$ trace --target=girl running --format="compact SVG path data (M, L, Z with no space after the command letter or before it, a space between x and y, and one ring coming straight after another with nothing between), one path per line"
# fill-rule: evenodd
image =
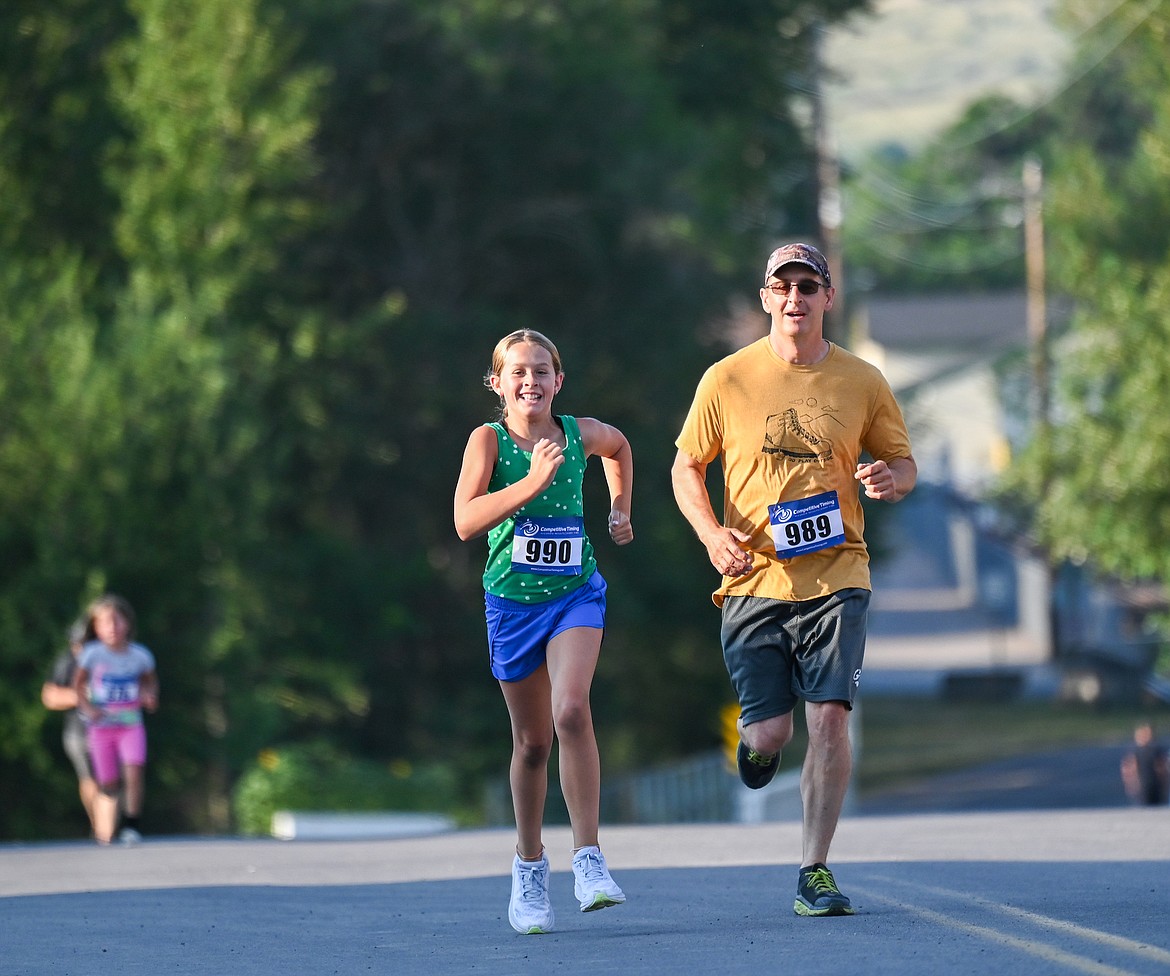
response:
M83 647L73 679L80 712L85 722L90 756L98 789L94 807L95 838L104 845L112 842L118 823L119 792L124 790L122 828L118 836L122 843L135 843L141 840L139 821L143 803L146 744L143 710L154 712L158 706L159 687L153 653L134 640L135 614L129 603L119 596L105 595L89 606L87 633L94 638Z
M465 541L488 534L488 558L483 578L491 671L500 683L511 720L513 743L510 782L518 834L508 919L515 930L528 935L552 931L555 917L548 893L549 863L541 837L550 756L554 734L559 744L560 779L573 833L574 891L583 913L620 904L626 897L610 875L598 842L600 764L590 707L590 688L601 646L605 620L606 584L596 567L592 545L584 531L582 483L588 457L600 455L611 500L609 535L620 546L634 539L630 516L633 464L629 442L618 429L594 419L552 414L553 401L565 378L555 344L540 333L526 329L511 333L497 343L485 384L501 398L501 420L474 429L466 446L453 510L458 536Z

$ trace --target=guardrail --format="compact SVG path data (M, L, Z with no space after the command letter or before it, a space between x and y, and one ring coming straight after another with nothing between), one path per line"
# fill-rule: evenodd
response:
M424 836L453 830L456 826L452 818L439 814L387 812L324 812L278 811L272 815L271 836L284 840L328 840L383 839Z
M801 816L798 769L781 772L764 790L752 791L742 785L721 751L711 751L640 772L603 776L600 805L603 824L630 824L707 822L758 822L797 819ZM499 779L489 786L485 800L485 818L489 826L510 826L513 818L507 780ZM554 776L550 778L546 818L547 823L568 823L568 818L558 784Z

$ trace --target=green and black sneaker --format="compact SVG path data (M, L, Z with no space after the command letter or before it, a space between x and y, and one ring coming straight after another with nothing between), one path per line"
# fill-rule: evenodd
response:
M771 756L764 756L750 749L742 741L738 744L736 757L739 776L742 782L751 789L760 789L769 783L773 778L780 764L780 752L775 753Z
M848 897L841 893L830 870L822 863L800 868L797 897L794 906L794 912L798 915L816 917L850 915L854 914L854 910Z

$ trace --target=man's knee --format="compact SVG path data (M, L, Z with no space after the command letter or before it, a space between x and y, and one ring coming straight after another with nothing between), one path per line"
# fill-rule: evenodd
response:
M793 729L792 712L782 715L769 718L746 725L740 724L740 736L748 747L762 755L771 755L784 749L793 738Z
M847 741L849 737L851 712L844 701L808 702L806 716L810 745L817 743L829 744Z

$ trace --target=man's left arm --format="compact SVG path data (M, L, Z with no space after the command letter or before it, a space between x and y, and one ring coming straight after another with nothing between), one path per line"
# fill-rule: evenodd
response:
M866 497L893 502L899 501L909 494L916 484L917 474L917 467L912 455L887 461L879 459L867 464L859 463L854 477L864 485Z

